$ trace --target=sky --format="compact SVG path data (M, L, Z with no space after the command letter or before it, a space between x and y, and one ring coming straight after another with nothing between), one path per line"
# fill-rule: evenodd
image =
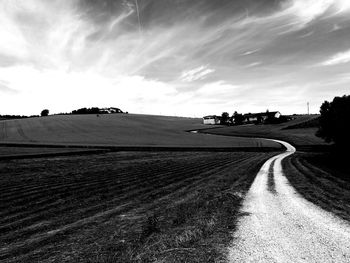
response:
M344 0L99 0L0 0L0 114L18 114L25 115L40 114L41 110L47 108L52 113L68 112L83 107L118 107L131 113L155 114L197 117L225 112L248 112L279 111L283 114L306 113L308 101L311 113L317 113L323 101L350 93L350 0Z

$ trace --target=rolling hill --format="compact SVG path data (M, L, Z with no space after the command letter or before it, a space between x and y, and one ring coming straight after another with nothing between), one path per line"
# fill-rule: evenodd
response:
M188 130L202 129L208 126L201 125L201 119L191 118L159 116L128 114L109 114L98 117L95 115L62 115L14 120L0 121L0 143L22 143L43 144L66 145L121 146L153 146L208 147L270 147L281 148L277 143L249 138L228 137L213 135L188 133Z
M279 124L253 125L254 124L228 127L217 127L209 129L205 129L201 130L202 133L206 133L219 135L234 136L239 136L267 138L271 138L283 140L288 142L297 147L298 150L305 149L311 147L316 148L314 147L322 148L325 146L329 145L320 138L315 136L317 129L317 119L319 115L302 115L298 116L292 116L296 119L291 120L291 121Z

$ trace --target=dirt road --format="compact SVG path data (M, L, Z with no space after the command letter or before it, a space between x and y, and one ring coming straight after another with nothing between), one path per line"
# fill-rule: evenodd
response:
M288 148L286 152L271 158L263 165L245 198L242 210L244 214L238 224L238 228L234 235L234 239L228 253L228 262L350 262L350 223L344 221L321 209L315 205L302 198L289 183L287 179L283 174L281 162L285 157L294 153L296 148L282 141L276 141Z

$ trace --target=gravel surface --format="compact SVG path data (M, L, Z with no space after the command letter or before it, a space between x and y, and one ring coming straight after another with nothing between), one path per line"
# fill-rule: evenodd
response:
M228 262L350 262L350 223L342 220L325 211L301 197L289 183L282 171L281 160L295 152L295 148L287 143L281 141L277 141L286 147L287 151L271 158L263 165L245 198L242 210L244 214L238 224L238 228L234 235L234 239L228 253ZM274 191L269 190L268 183L269 168L273 164Z

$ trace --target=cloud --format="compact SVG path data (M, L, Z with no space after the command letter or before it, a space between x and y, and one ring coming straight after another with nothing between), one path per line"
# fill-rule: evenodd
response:
M312 0L291 0L293 1L288 1L284 4L288 6L288 8L286 8L284 12L287 14L293 14L297 17L298 17L301 23L306 24L318 17L322 15L334 4L334 0L320 0L316 1Z
M337 0L335 4L336 4L336 6L338 13L346 13L350 11L350 2L347 0Z
M192 82L197 80L201 80L207 77L207 75L212 73L216 71L215 70L210 68L207 67L209 66L202 66L186 71L183 72L180 77L180 80L187 82Z
M258 66L262 64L262 62L258 61L260 62L254 62L247 65L246 68L249 68Z
M305 38L313 35L314 33L314 31L313 31L306 33L300 36L299 38Z
M256 53L262 49L253 49L255 50L250 50L243 53L242 56L252 55L252 54Z
M178 93L174 87L168 84L155 80L145 78L141 76L120 76L116 78L110 78L102 76L96 73L70 72L58 71L51 69L38 70L28 66L18 66L14 67L0 68L0 76L6 76L9 81L0 81L0 92L5 90L7 94L12 90L18 90L15 105L12 100L7 100L5 93L1 95L3 100L0 106L2 111L24 112L30 108L30 113L33 114L39 111L41 107L49 107L51 112L68 112L78 107L99 106L101 107L114 105L122 108L130 112L138 112L159 113L159 109L166 108L170 105Z
M13 89L9 87L9 83L6 81L0 80L0 92L11 93L17 93L17 90Z
M347 51L338 53L334 55L327 60L321 63L322 66L332 66L336 65L343 64L350 62L350 50Z
M300 19L303 24L306 24L312 21L321 16L326 15L327 18L334 16L346 14L350 9L350 5L348 0L316 0L318 1L312 0L290 0L281 4L285 7L284 13L288 14L294 14Z
M218 109L217 104L228 105L233 101L242 108L253 111L271 100L278 105L278 97L283 102L283 94L290 94L284 89L267 98L265 90L271 86L273 81L284 81L281 86L295 90L299 84L313 83L313 94L318 94L318 89L327 78L326 69L336 76L347 71L347 52L338 53L348 48L349 38L349 20L350 0L291 0L265 1L225 0L220 1L204 0L181 1L161 0L139 1L142 32L139 32L134 0L107 0L103 1L83 0L28 0L24 1L2 0L0 4L0 75L6 87L18 90L15 103L8 92L3 92L7 107L1 102L0 109L20 110L16 105L21 103L23 112L36 113L46 101L51 106L51 112L68 110L81 106L108 104L119 106L126 110L147 113L172 112L173 109L184 114ZM341 65L338 67L309 67L324 60L324 54L336 54L323 62L322 66ZM332 25L338 25L343 30L331 33ZM335 94L339 89L334 88L327 94ZM300 101L304 93L297 93Z
M243 19L234 25L235 26L245 27L249 25L255 25L261 27L267 27L276 31L276 35L281 35L291 33L291 32L300 30L308 26L310 23L320 19L331 18L337 16L347 15L350 10L350 4L348 0L286 0L284 1L278 1L279 5L279 9L272 13L264 16L254 15L248 16Z

